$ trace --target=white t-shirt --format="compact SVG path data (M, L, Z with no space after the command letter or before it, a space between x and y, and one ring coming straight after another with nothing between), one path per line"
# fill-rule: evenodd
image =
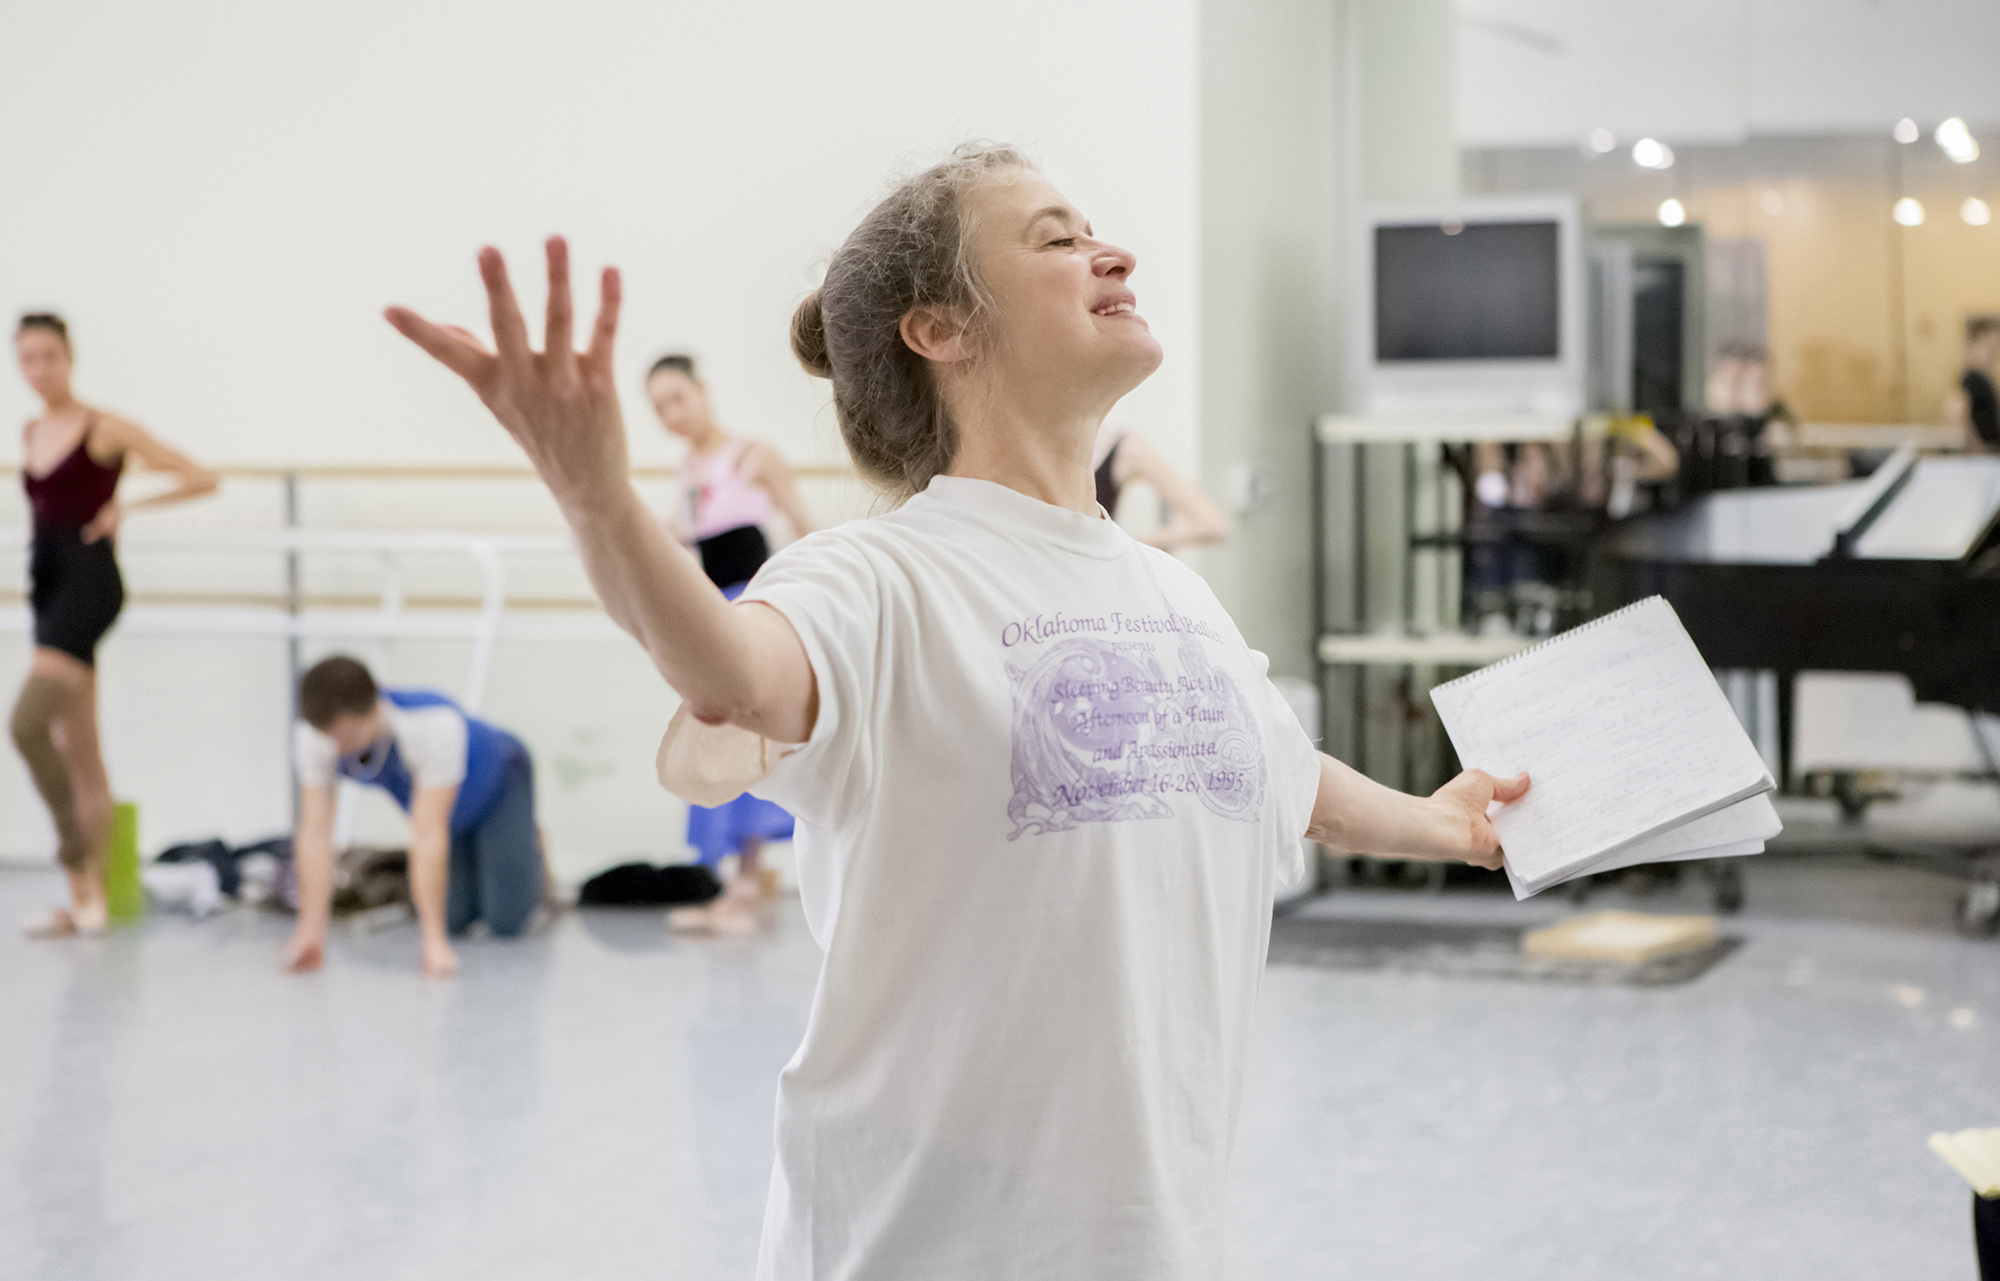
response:
M812 736L752 789L796 813L800 885L810 929L827 952L805 1040L780 1081L775 1166L758 1275L771 1281L1064 1281L1175 1281L1220 1275L1223 1182L1275 891L1303 873L1302 841L1318 784L1316 751L1202 578L1118 528L986 482L945 477L893 514L817 533L772 558L743 596L779 608L800 634L817 678L820 708Z
M447 704L402 708L385 698L380 702L400 764L407 770L410 783L416 791L462 784L466 774L468 733L463 713ZM339 751L331 738L301 719L294 727L294 754L298 780L304 786L326 786L334 783L338 775ZM361 769L366 770L370 762L365 757Z

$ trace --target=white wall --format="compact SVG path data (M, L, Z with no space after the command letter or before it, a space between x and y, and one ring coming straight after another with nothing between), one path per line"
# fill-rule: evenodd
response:
M1198 561L1251 644L1270 653L1275 672L1299 677L1313 674L1312 459L1309 424L1320 414L1342 408L1343 354L1351 286L1350 210L1361 200L1448 197L1456 185L1457 153L1451 134L1451 11L1447 0L1207 0L1202 27L1204 472L1212 492L1226 495L1245 468L1262 469L1274 488L1268 499L1236 517L1236 536ZM1343 491L1327 495L1330 530L1352 523ZM1343 595L1351 582L1335 568L1328 589Z
M1352 85L1346 97L1351 109L1343 134L1356 155L1356 195L1363 201L1427 201L1451 198L1457 189L1459 161L1454 131L1454 106L1456 99L1455 12L1449 0L1345 0L1348 39L1343 69Z
M2000 7L1985 0L1631 0L1460 0L1457 121L1460 140L1474 146L1572 144L1602 126L1628 140L1647 134L1684 141L1733 141L1750 134L1884 131L1905 114L1931 126L1948 115L2000 125L2000 79L1993 60L2000 47Z
M1346 159L1338 134L1340 19L1346 5L1316 0L1206 0L1202 6L1203 476L1211 494L1227 495L1237 476L1260 469L1273 491L1251 510L1234 512L1235 534L1225 545L1199 552L1197 561L1250 644L1269 653L1275 673L1301 677L1312 673L1310 420L1334 406L1340 351L1331 303L1338 271L1337 214Z
M510 252L531 298L540 236L566 231L583 265L617 262L629 280L622 357L635 412L639 369L662 348L687 345L705 355L727 420L822 461L840 457L822 392L789 361L784 326L814 267L899 166L976 135L1021 141L1104 231L1139 249L1141 299L1176 360L1135 396L1131 409L1179 453L1192 449L1195 319L1193 8L1178 0L959 5L903 0L761 3L355 3L313 7L216 0L167 5L77 1L10 8L0 49L0 111L8 121L9 198L0 204L0 302L62 307L82 344L84 389L221 461L511 460L511 447L474 405L379 320L393 300L474 324L484 315L471 255L486 240ZM31 412L24 387L0 381L0 421ZM665 460L672 451L633 413L642 455Z
M818 262L898 170L973 136L1022 143L1105 233L1139 252L1135 286L1169 361L1120 411L1189 469L1197 455L1197 104L1194 0L1036 0L999 6L892 0L744 5L632 2L282 5L206 0L168 6L74 0L10 8L0 22L0 101L9 197L0 203L0 308L60 308L79 342L79 389L215 463L517 462L518 454L471 397L379 319L389 301L483 327L472 253L488 241L507 251L531 304L541 236L565 231L584 270L614 261L628 282L620 356L637 461L674 459L639 395L640 370L663 348L701 354L724 425L777 442L801 463L843 460L825 393L790 360L785 327ZM108 748L117 789L142 801L146 845L218 831L249 836L283 822L282 762L270 755L285 698L276 643L194 643L115 633L105 652ZM489 706L550 760L567 751L575 767L542 773L553 839L575 867L630 852L666 853L675 814L651 782L650 748L671 706L629 644L616 639L503 643ZM512 486L470 491L380 484L312 498L320 523L552 526L550 505ZM227 582L143 553L144 517L127 538L134 592L270 586L271 566L229 569ZM47 849L41 817L11 751L0 764L0 856ZM245 483L213 505L152 524L267 524L276 508L272 489ZM454 685L464 651L403 645L390 676ZM0 421L20 421L36 409L19 378L0 375ZM0 672L23 668L19 635L0 637ZM822 491L823 508L851 514L864 500ZM11 491L0 519L21 519Z

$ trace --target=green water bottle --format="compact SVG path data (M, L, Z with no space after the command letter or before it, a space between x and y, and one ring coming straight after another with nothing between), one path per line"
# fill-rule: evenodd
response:
M140 873L138 806L131 802L117 802L114 808L106 872L107 909L110 919L126 921L136 920L143 916L145 903Z

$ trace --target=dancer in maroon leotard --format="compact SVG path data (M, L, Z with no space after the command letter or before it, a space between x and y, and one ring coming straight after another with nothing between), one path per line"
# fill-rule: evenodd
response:
M24 427L21 475L34 517L30 596L34 617L34 649L30 671L11 714L10 732L56 825L59 857L70 881L71 903L27 922L30 934L49 937L101 931L107 915L103 875L113 802L97 733L95 648L122 608L124 593L114 542L124 510L115 493L126 461L174 474L179 483L173 489L128 505L132 509L184 501L215 490L217 477L126 419L84 405L71 391L73 352L63 320L42 312L22 317L15 338L21 372L45 405L45 413Z

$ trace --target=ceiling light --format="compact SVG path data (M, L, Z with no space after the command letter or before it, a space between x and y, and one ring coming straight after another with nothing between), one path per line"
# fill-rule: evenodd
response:
M1893 130L1893 137L1899 144L1914 144L1921 136L1920 128L1913 119L1906 117L1896 123Z
M1680 227L1686 220L1686 210L1681 201L1675 198L1669 198L1661 203L1658 209L1658 218L1661 224L1670 227Z
M1892 216L1897 223L1905 227L1915 227L1923 224L1925 220L1925 212L1921 203L1913 197L1903 197L1896 201L1892 211Z
M1973 226L1986 226L1992 221L1992 211L1986 201L1976 197L1968 197L1963 203L1960 210L1962 221Z
M1976 159L1979 154L1979 147L1962 118L1954 117L1942 123L1935 132L1934 137L1936 142L1952 161L1963 164Z
M1783 197L1779 191L1774 188L1766 188L1760 195L1760 206L1766 215L1775 217L1781 215L1784 211L1785 206Z
M1631 152L1634 163L1643 168L1661 170L1671 167L1674 162L1674 155L1670 146L1651 138L1644 138L1635 144Z
M1600 127L1592 131L1588 137L1587 144L1590 151L1600 155L1609 153L1616 148L1616 139L1612 132L1608 129Z

